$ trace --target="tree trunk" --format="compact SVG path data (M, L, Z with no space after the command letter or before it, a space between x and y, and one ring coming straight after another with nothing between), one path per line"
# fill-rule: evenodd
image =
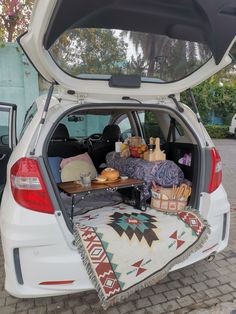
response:
M8 42L12 42L13 40L13 35L15 30L16 24L15 18L13 17L9 17L7 31L8 35L7 36L7 40Z
M151 46L149 58L148 58L149 60L148 73L147 72L148 77L152 77L154 75L155 65L155 38L152 34L151 39Z

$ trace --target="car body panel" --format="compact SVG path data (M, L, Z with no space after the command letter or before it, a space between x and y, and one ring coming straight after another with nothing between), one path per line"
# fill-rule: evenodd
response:
M20 297L24 295L30 297L32 293L38 296L52 295L53 294L50 290L57 290L57 294L63 294L68 288L71 292L92 288L92 284L89 279L81 259L75 246L69 245L64 235L66 231L71 243L73 242L73 236L65 227L63 233L58 223L56 215L46 215L25 209L16 203L13 198L6 197L10 194L10 186L7 186L2 201L2 210L0 216L1 231L5 260L6 276L7 280L5 285L7 290L13 295ZM13 258L13 249L19 248L20 264L23 280L23 286L17 282L15 268ZM55 286L43 286L38 284L47 281L60 281L62 280L76 280L72 285ZM4 209L7 202L8 214ZM11 216L14 212L14 217Z

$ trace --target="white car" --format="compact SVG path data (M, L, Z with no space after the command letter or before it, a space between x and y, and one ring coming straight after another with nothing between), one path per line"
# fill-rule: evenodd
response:
M229 133L234 136L235 139L236 137L236 113L232 118L230 127L229 128Z
M0 104L1 122L4 127L0 142L1 156L0 163L2 172L9 157L6 174L1 176L1 186L5 185L1 203L0 225L6 272L5 289L16 297L38 297L64 294L94 289L74 243L73 220L57 184L60 180L60 173L55 171L55 163L51 164L52 157L61 159L89 152L97 170L105 160L105 153L95 149L97 143L104 140L104 127L118 125L121 131L120 141L131 135L141 136L147 143L150 136L161 138L161 149L166 151L167 159L174 161L182 169L186 179L192 182L192 192L188 205L196 209L211 227L211 232L205 245L171 270L178 269L212 256L221 251L227 246L229 234L230 208L226 193L222 185L222 170L220 157L202 123L191 91L189 104L183 104L180 100L180 93L200 83L232 62L229 51L235 39L236 31L235 5L233 1L225 0L160 1L132 0L104 1L82 0L37 0L28 31L19 38L19 43L37 70L51 85L48 95L39 97L28 110L20 137L16 146L15 129L16 109L14 105ZM187 166L178 162L186 153L191 160ZM113 137L109 142L115 140L112 126L105 138ZM57 93L52 92L57 84ZM114 143L108 149L114 150ZM5 121L9 122L7 129Z

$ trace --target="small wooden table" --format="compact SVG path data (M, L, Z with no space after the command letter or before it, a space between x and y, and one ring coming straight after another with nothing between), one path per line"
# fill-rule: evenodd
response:
M76 195L81 193L85 193L87 192L88 194L98 190L109 191L116 191L119 189L127 188L132 187L136 189L138 191L142 193L145 182L146 181L130 178L123 180L121 179L117 181L112 182L111 180L110 182L98 183L92 181L91 186L87 187L82 186L81 184L74 181L59 183L58 186L61 190L67 194L72 197L71 219L73 219L75 203L74 204L74 199ZM134 204L142 210L142 206L143 204L146 210L146 202L145 204L140 200L136 199L136 204Z

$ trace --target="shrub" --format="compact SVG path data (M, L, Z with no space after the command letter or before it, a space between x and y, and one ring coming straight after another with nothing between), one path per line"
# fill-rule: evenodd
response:
M211 138L216 138L220 139L229 137L229 127L226 125L205 125L206 129L209 134Z

